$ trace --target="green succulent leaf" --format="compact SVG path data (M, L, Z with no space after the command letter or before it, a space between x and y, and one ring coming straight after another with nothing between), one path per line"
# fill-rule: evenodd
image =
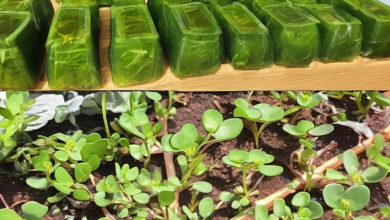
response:
M388 173L388 170L384 168L380 167L369 167L363 172L362 177L363 178L365 182L370 183L375 183L380 181L386 177Z
M232 162L236 164L239 164L244 163L250 161L250 155L247 151L241 150L231 150L228 155L228 159Z
M137 179L139 172L139 171L138 167L134 167L130 169L128 169L130 170L126 172L125 177L128 181L133 181Z
M342 197L344 195L345 191L343 186L339 184L332 183L325 186L323 192L324 199L326 204L332 208L337 209L338 209L341 203Z
M241 132L243 128L243 123L241 119L233 118L232 119L228 119L222 122L219 127L214 136L215 137L215 141L224 141L233 139L237 137Z
M202 181L198 181L200 182L195 182L192 187L196 190L203 193L210 193L212 190L212 185L210 183Z
M329 124L324 124L319 126L318 126L309 131L308 133L313 136L321 136L326 135L332 132L334 129L333 125Z
M90 199L90 194L85 190L76 190L73 192L73 196L76 200L85 201L89 201Z
M318 218L322 217L323 213L323 208L318 202L311 200L310 200L309 204L305 207L308 208L310 210L311 214L311 219L320 219Z
M378 219L372 216L359 216L353 219L356 220L376 220Z
M62 193L67 194L65 195L69 195L71 192L71 191L70 187L69 187L57 182L56 182L54 183L53 184L53 185L56 189Z
M346 180L346 177L342 174L338 172L333 169L327 169L325 174L326 178L337 180Z
M132 144L134 145L130 145L129 148L130 153L133 158L137 160L141 160L143 157L143 155L141 151L141 146L136 144Z
M249 201L248 198L244 197L242 198L241 198L239 202L240 202L241 206L245 207L245 206L249 205Z
M293 206L300 207L304 207L308 205L310 201L310 194L306 192L300 192L296 194L293 198L291 202Z
M149 188L152 183L151 179L152 178L144 173L140 173L137 178L137 183L141 186L147 188Z
M266 154L265 152L260 150L254 149L249 152L251 159L250 161L256 164L256 165L270 163L273 161L274 161L274 156L270 155L271 154Z
M347 151L343 153L343 163L346 170L349 175L351 176L354 174L358 173L359 169L359 162L357 157L354 151L350 150L347 150Z
M211 110L207 110L203 115L202 119L203 125L206 131L210 133L214 133L217 131L223 120L222 114L219 112L215 110L209 109Z
M230 192L224 191L222 191L219 196L219 199L224 202L227 203L231 202L234 199L235 195L235 194Z
M91 150L91 154L95 154L100 158L102 158L104 155L108 147L108 140L106 139L102 139L97 141L93 143L92 142Z
M390 170L390 158L384 156L380 154L379 154L374 157L374 162L378 165L388 170Z
M154 101L160 101L162 98L161 94L160 94L157 92L145 92L145 94L148 98L153 100Z
M269 165L261 164L257 166L257 170L261 173L266 176L275 176L280 175L283 171L283 167L274 165Z
M345 210L337 209L333 209L334 214L340 217L340 218L345 219L346 213L346 211Z
M149 201L149 195L145 193L140 193L138 194L133 196L133 199L137 202L141 204L147 204Z
M302 106L308 108L313 108L317 106L321 101L327 100L326 95L325 95L321 93L312 94L311 92L303 92L297 95L297 102Z
M179 155L177 158L178 163L181 171L183 174L186 172L188 166L188 162L185 156L183 155Z
M68 153L61 151L57 151L56 153L55 151L55 155L54 153L56 159L60 161L67 161L69 157Z
M199 204L199 212L202 217L205 218L210 217L214 210L214 203L211 197L206 197L202 199Z
M50 182L45 178L44 177L42 178L35 176L31 176L33 177L28 177L26 180L27 185L35 189L41 190L45 190L46 189L50 186Z
M247 100L246 102L246 100L242 98L239 98L234 101L235 106L240 108L247 109L249 108L249 104Z
M201 162L202 163L200 163L195 167L194 172L193 170L194 175L199 176L203 175L207 170L207 168L205 164Z
M60 201L68 195L65 194L60 192L55 195L51 197L48 197L47 201L50 203L56 203Z
M257 205L255 208L255 220L267 220L269 219L268 210L266 206L262 205Z
M274 214L278 217L282 217L287 215L285 201L282 199L278 198L274 200L273 207Z
M32 201L26 203L21 207L22 209L23 215L26 219L31 220L39 220L45 216L48 211L48 207L44 205L42 205L36 202Z
M179 150L187 149L193 147L196 142L198 138L198 133L196 127L192 124L188 123L184 125L183 126L180 131L172 136L170 140L170 144L176 149L181 149Z
M60 167L56 169L55 174L55 179L60 183L65 186L70 187L73 185L73 180L72 178L66 169L62 167Z
M80 163L76 165L75 170L75 177L77 181L77 182L82 183L88 180L90 175L92 171L92 168L90 164L88 163Z
M168 206L172 204L172 203L175 199L175 192L173 191L162 191L158 193L158 200L160 205L163 206Z
M104 192L99 192L95 194L94 199L94 200L96 204L97 205L101 207L105 207L111 204L111 203L113 199L113 194L107 194Z
M102 139L100 135L101 134L96 133L92 133L88 135L86 139L88 143L96 142L97 141L101 139Z
M4 220L23 220L22 217L20 217L14 210L10 209L7 209L3 208L5 209L0 209L0 215L3 219Z
M133 184L129 184L124 190L124 191L127 195L132 196L138 194L142 192L142 190L134 186Z
M238 107L239 108L234 109L233 114L234 117L237 117L244 118L251 121L257 121L261 117L261 113L258 109L252 108L246 109Z
M342 199L348 202L349 204L347 208L347 210L354 211L358 211L362 209L368 204L370 197L370 192L369 188L363 185L356 185L347 189L344 194Z
M390 106L390 98L389 98L385 95L383 93L379 93L374 97L373 96L375 95L376 91L365 91L365 92L370 98L374 98L374 101L379 105L384 106Z
M158 123L157 123L153 126L152 130L154 135L156 135L162 132L163 127L162 124Z
M91 167L92 171L94 171L98 169L100 165L101 160L100 159L98 156L99 155L93 155L86 161Z
M284 116L284 111L282 108L274 106L270 107L270 105L263 103L253 106L253 108L256 108L260 110L262 115L260 118L260 121L265 122L272 122L281 120Z

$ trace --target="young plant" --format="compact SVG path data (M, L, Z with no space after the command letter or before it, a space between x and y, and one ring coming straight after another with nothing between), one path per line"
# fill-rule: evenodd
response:
M303 108L311 108L309 109L316 107L319 103L328 99L326 95L325 95L321 92L315 93L308 91L301 91L296 93L296 98L292 96L297 101L299 105L286 110L285 115L285 116L293 113L298 111Z
M302 220L319 219L323 214L323 208L318 202L311 200L309 193L305 192L296 193L292 199L291 203L297 211L293 213L290 207L286 206L285 201L280 198L275 199L273 206L273 214L269 215L268 210L265 206L261 205L255 207L255 216L256 220L276 220L280 219L287 220L295 220L297 219Z
M297 100L297 96L295 92L291 91L283 91L279 93L276 91L271 91L271 95L278 100L281 105L283 101L287 96L290 98L294 100Z
M255 189L252 191L248 191L246 180L247 182L247 173L251 170L255 170L266 176L277 176L283 172L283 168L279 166L268 164L274 161L274 157L260 150L252 150L249 152L242 150L231 150L228 155L223 157L223 162L227 165L231 166L241 171L242 171L242 182L243 186L235 189L235 193L240 197L231 197L232 203L232 207L236 209L242 206L246 206L249 204L250 196L254 195L259 193ZM227 200L222 198L221 200Z
M2 220L21 220L25 219L30 220L39 220L45 216L48 211L48 207L44 205L42 205L34 201L30 201L22 205L22 208L21 206L23 217L19 216L14 210L10 209L0 209L0 215Z
M242 132L243 124L241 120L236 118L224 120L221 114L215 110L207 110L203 115L202 119L204 130L209 133L205 136L199 134L195 126L189 123L185 124L178 133L163 136L161 143L161 147L164 152L178 153L182 152L186 155L180 159L179 163L183 172L182 183L187 182L188 179L193 173L199 175L203 174L206 170L206 166L201 162L205 156L204 151L213 144L218 142L227 141L235 138Z
M16 147L19 140L24 139L31 141L31 139L24 131L27 127L27 123L37 120L40 116L30 116L26 117L25 112L27 108L35 103L35 99L29 99L29 92L6 92L7 99L5 102L5 107L0 107L0 115L3 117L0 121L0 128L5 128L4 132L0 136L0 162L4 160L11 151Z
M359 121L360 120L365 118L374 102L380 106L390 106L390 98L389 98L382 93L378 91L356 91L352 92L344 91L332 91L327 93L328 96L333 98L340 99L341 99L346 95L354 97L356 103L359 110L355 112L358 116ZM364 98L364 94L366 95L369 100L367 104L368 105L363 106Z
M356 185L349 187L346 191L342 185L336 183L332 183L325 186L323 193L324 199L326 204L332 208L334 213L338 216L343 219L371 219L367 216L363 216L356 218L352 218L352 212L358 211L363 209L368 203L370 198L370 192L369 188L363 185Z
M388 173L387 169L380 167L373 166L369 167L363 171L360 169L360 165L357 157L354 151L349 150L343 153L343 164L348 174L349 175L345 176L344 175L332 169L327 169L325 174L325 178L330 179L342 184L353 185L359 185L367 183L375 183L380 181L386 177Z
M246 119L244 122L247 129L251 131L255 139L256 148L259 148L259 138L265 127L272 123L276 122L280 120L284 117L284 110L279 107L269 105L264 103L258 104L250 108L248 101L244 99L240 98L235 100L235 104L236 108L235 108L233 113L234 117L238 117ZM263 123L259 129L258 127L258 123Z
M312 177L315 171L315 166L313 165L314 159L317 155L317 152L313 149L315 141L315 137L326 135L332 132L334 129L333 125L329 124L324 124L316 127L312 122L305 120L300 120L296 126L288 124L283 125L283 130L292 135L298 137L302 147L291 154L290 163L290 167L293 168L293 164L295 161L298 165L298 167L306 172L306 188L310 191L314 186L312 181Z
M376 164L381 167L389 171L390 171L390 158L387 157L382 155L381 152L383 149L384 144L383 137L381 134L377 134L375 137L374 141L374 145L366 150L366 155L368 159Z

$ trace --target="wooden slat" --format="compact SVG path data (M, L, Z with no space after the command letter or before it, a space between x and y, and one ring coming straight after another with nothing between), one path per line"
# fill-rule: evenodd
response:
M119 88L114 85L111 79L111 74L108 59L109 33L110 25L110 13L109 8L100 8L101 26L101 40L100 45L101 59L100 57L102 74L104 81L104 86L99 90L168 90L191 91L231 91L254 90L390 90L390 58L382 59L371 59L359 57L350 63L342 62L324 64L320 62L313 62L308 68L295 68L276 65L270 68L258 70L234 70L230 64L222 64L220 69L216 73L202 76L184 78L180 79L174 76L165 62L165 75L158 80L148 83ZM36 90L46 91L50 89L46 80L42 80L37 86ZM55 8L59 5L55 2Z

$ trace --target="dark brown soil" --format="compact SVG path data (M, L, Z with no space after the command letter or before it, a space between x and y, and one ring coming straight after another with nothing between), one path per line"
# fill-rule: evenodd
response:
M238 138L227 142L214 144L206 151L207 155L203 162L208 166L218 163L213 170L199 177L191 177L192 181L204 180L210 182L213 186L213 191L208 195L216 201L221 191L233 191L235 187L242 184L242 174L238 171L224 165L221 158L228 154L230 150L237 149L251 150L255 148L253 135L245 128ZM195 125L200 133L205 134L202 124L202 114L209 109L215 109L221 112L225 118L231 118L234 108L232 104L237 97L246 98L247 94L240 92L232 93L186 93L188 105L175 104L178 113L168 122L169 133L175 133L186 123L191 123ZM6 202L10 205L22 199L28 198L44 204L48 196L53 196L57 191L53 188L43 191L34 190L26 185L25 176L21 176L13 172L13 165L0 165L0 192L5 198ZM291 153L300 147L299 141L283 131L281 123L275 123L268 126L260 137L260 147L268 153L276 156L275 164L283 166L289 163ZM335 130L330 134L320 138L316 142L317 150L322 149L333 141L337 142L338 147L329 150L316 160L317 166L338 154L358 144L359 137L352 129L335 124ZM47 136L57 132L72 133L76 130L81 129L87 133L98 132L104 137L104 126L100 115L91 117L83 115L77 117L78 127L71 125L68 121L58 125L52 121L42 129L29 133L34 140L38 134ZM100 208L93 203L79 204L69 199L56 204L61 210L57 215L50 214L57 208L52 206L51 211L45 219L61 220L73 215L75 220L85 217L94 220L104 216ZM374 214L378 212L378 205L382 203L388 203L387 197L390 193L390 180L389 176L379 183L369 185L372 194L370 202L366 209L356 214ZM295 177L290 172L285 166L285 172L281 175L274 177L265 177L258 187L260 192L257 198L264 198L281 188ZM294 114L289 117L297 120L309 120L316 124L331 123L331 119L323 114L308 109L304 109L296 115ZM388 123L386 114L379 114L371 111L366 120L374 132L378 132ZM267 92L254 93L251 99L251 104L266 103L273 105L279 105L279 101L275 99ZM348 118L352 120L356 120L355 116L350 113L357 108L351 100L345 99L341 100L329 100L336 107L346 109ZM115 172L114 163L107 163L93 173L97 180ZM224 204L221 209L216 212L212 219L223 219L234 216L238 212ZM162 155L153 155L151 163L164 169L164 163ZM184 191L180 195L180 204L187 204L192 192ZM313 198L317 199L328 210L322 199L321 190L316 189L311 192ZM122 162L128 163L132 166L142 166L142 164L129 157L124 157ZM295 101L286 99L280 107L287 109L294 105ZM261 175L255 174L249 182L250 189ZM327 211L322 219L333 219L334 215L331 211ZM320 109L325 113L331 113L326 102ZM390 157L390 146L384 150L386 155ZM112 120L120 115L110 115L108 119ZM151 121L155 115L149 111ZM177 166L176 171L180 177L180 170ZM19 212L21 204L15 207ZM5 206L0 202L0 209ZM86 184L92 188L90 181Z

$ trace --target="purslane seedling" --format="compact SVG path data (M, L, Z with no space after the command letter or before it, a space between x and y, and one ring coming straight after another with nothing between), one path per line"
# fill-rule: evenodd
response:
M255 188L253 191L248 191L247 187L247 173L251 170L255 170L266 176L277 176L283 172L283 168L279 166L268 164L274 161L274 157L260 150L253 150L249 152L242 150L231 150L228 155L222 158L224 163L237 169L242 171L242 182L243 186L235 189L235 193L240 196L238 198L234 196L231 197L232 207L236 209L240 207L249 205L249 200L252 195L258 194Z
M290 169L294 168L293 164L297 162L299 169L305 170L306 174L306 188L310 191L314 186L312 180L316 167L313 165L314 159L317 155L317 151L313 148L315 144L315 137L326 135L332 132L334 129L333 125L329 124L323 124L319 126L315 126L312 122L305 120L300 120L296 126L288 124L283 125L283 130L292 135L298 137L301 145L301 148L293 152L290 157Z
M264 129L270 124L280 120L284 117L285 113L284 110L279 107L273 106L263 103L250 107L249 103L245 99L239 98L234 101L236 107L233 113L234 117L244 118L244 124L247 129L251 131L255 139L256 148L259 148L259 138ZM258 127L258 123L263 123L259 129Z
M278 100L281 105L283 101L286 97L288 97L294 100L297 100L297 96L295 92L291 91L283 91L279 93L280 92L274 91L270 91L271 95Z
M260 205L255 207L255 216L256 220L276 220L280 219L287 220L295 220L297 219L302 220L319 219L323 214L323 209L321 205L317 202L311 199L309 193L305 192L296 193L292 199L291 203L297 211L292 213L292 209L286 205L284 200L279 198L275 199L273 206L273 214L269 215L268 210L264 205Z
M338 172L333 169L327 169L325 174L325 178L327 178L339 183L351 185L359 185L367 183L375 183L380 181L387 176L388 170L382 167L371 166L364 170L364 171L360 169L360 165L357 157L354 151L348 150L343 153L343 164L348 174L349 175L345 176Z
M0 209L0 215L2 220L21 220L25 219L30 220L39 220L45 216L48 211L48 207L34 201L30 201L22 205L21 210L22 208L22 211L23 217L19 216L14 210L3 208L5 209Z
M373 146L371 146L367 149L366 150L366 155L369 160L369 161L373 162L379 166L389 171L390 171L390 158L387 157L382 155L381 152L382 151L385 144L383 141L383 135L379 134L378 133L375 137Z

